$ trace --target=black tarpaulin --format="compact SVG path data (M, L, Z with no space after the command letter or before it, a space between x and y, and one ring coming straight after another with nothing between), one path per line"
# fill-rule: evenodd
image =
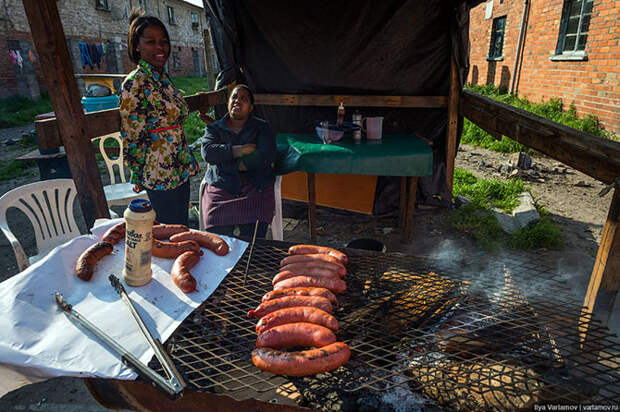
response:
M447 96L449 88L450 58L454 55L462 85L468 71L468 37L469 9L483 0L440 0L330 1L294 2L282 0L251 1L247 0L203 0L221 70L217 80L216 89L234 81L247 83L257 93ZM365 116L384 116L384 133L416 133L432 141L434 156L433 176L419 179L418 201L427 204L444 204L449 195L445 177L445 148L447 117L447 109L431 109L347 107L346 121L356 109ZM256 108L257 115L268 120L276 132L312 132L317 120L335 120L336 108L265 106ZM390 209L392 205L380 205L384 183L390 180L381 178L376 208ZM224 108L220 108L216 113L222 116Z

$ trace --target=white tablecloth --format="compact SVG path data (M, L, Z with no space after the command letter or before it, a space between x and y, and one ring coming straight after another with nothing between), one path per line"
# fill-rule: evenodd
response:
M80 236L55 249L46 257L24 271L0 284L0 396L25 384L55 376L95 377L125 379L135 379L136 374L122 364L119 357L110 351L95 337L70 320L56 305L53 292L59 291L75 309L145 363L151 359L153 352L127 308L109 282L108 277L111 273L122 279L124 252L124 240L115 246L113 254L105 257L98 263L91 281L85 282L77 278L74 271L75 262L82 252L97 241L107 229L123 219L105 220L97 221L91 235ZM141 287L125 287L134 304L153 336L165 341L182 321L213 292L238 261L247 246L247 242L232 238L224 237L230 247L230 254L221 257L206 249L198 264L191 271L197 281L197 291L186 295L174 285L169 274L174 260L152 257L153 280Z

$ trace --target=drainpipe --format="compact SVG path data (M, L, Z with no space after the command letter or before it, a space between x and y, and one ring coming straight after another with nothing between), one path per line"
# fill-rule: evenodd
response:
M519 34L514 66L513 71L513 75L511 79L510 90L510 94L514 94L515 84L516 83L517 71L521 57L521 50L523 46L523 41L525 33L527 26L527 17L529 5L529 0L524 0L522 17Z

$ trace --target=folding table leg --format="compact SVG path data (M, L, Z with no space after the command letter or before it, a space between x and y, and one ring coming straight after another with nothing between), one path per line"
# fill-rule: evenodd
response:
M308 196L308 217L310 237L311 242L316 242L317 231L316 230L316 203L315 180L315 174L307 172L307 176Z
M400 179L400 199L399 208L398 227L402 230L405 225L406 208L407 202L407 177L403 175Z
M409 188L407 202L407 206L405 222L405 226L403 234L403 240L409 242L412 240L413 232L413 217L415 209L415 205L418 177L411 177L409 181Z

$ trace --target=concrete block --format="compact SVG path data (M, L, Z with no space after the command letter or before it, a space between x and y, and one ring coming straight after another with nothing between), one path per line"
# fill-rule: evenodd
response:
M516 220L513 216L505 213L500 209L493 208L491 211L495 216L503 230L505 232L509 234L515 234L519 229L519 225Z
M519 227L524 227L531 223L539 220L540 216L536 209L533 198L529 192L522 192L518 198L519 204L513 211L513 216L515 220Z

